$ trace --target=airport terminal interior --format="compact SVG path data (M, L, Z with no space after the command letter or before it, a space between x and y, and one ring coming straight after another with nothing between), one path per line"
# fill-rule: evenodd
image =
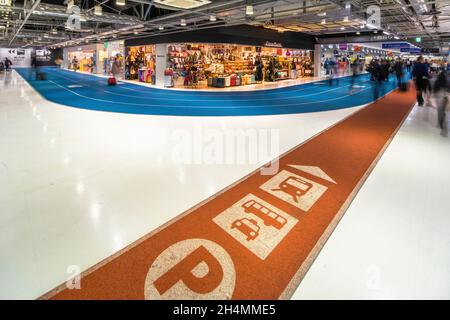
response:
M450 116L450 0L4 0L0 0L0 300L345 300L450 299Z

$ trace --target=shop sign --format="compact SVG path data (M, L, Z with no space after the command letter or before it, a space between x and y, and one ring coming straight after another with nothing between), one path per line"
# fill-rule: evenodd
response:
M264 46L269 47L274 47L281 48L283 47L281 43L276 42L266 41L264 45Z
M0 6L11 6L11 0L0 0Z
M347 51L348 49L348 45L346 44L339 44L339 49L343 51Z
M383 43L382 45L382 49L395 49L408 48L411 46L408 43L404 42L398 42L396 43Z

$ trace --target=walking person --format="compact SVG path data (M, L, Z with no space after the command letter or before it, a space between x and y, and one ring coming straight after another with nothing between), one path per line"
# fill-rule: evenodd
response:
M37 59L35 55L33 54L31 58L31 66L29 72L29 79L31 80L33 73L35 74L35 78L37 81Z
M397 78L398 86L401 90L402 84L402 79L404 74L403 73L404 65L401 59L399 58L398 58L393 67L395 73Z
M357 57L354 62L351 65L351 81L350 94L354 94L353 93L355 89L355 84L357 76L358 76L360 67L359 66L359 60Z
M75 72L77 71L79 66L78 65L78 60L76 56L75 55L72 61L72 68Z
M117 78L115 79L119 78L122 72L122 66L119 55L116 55L116 56L112 64L111 70L113 77Z
M5 67L5 71L7 72L11 70L11 66L13 65L12 61L7 57L5 57L5 64L4 62Z
M447 134L447 129L446 113L449 102L450 86L449 80L445 71L442 71L438 76L436 81L434 85L433 91L434 97L437 103L438 111L438 124L441 130L441 133L445 135Z
M373 87L374 91L372 92L374 93L373 97L375 101L379 99L380 93L380 88L383 81L383 76L382 67L380 63L381 62L375 61L373 65L373 76L375 83L375 84Z
M419 106L422 107L424 103L423 93L427 90L429 82L428 80L429 76L428 71L426 66L423 62L423 57L419 56L413 68L412 73L415 82L417 93L417 101Z

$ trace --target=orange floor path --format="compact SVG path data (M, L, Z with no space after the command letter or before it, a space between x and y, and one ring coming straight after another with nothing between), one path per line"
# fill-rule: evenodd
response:
M273 175L264 175L258 170L146 236L127 248L84 273L80 282L81 289L67 289L65 284L42 297L56 299L287 299L291 296L359 189L412 108L415 99L413 91L406 93L394 92L355 113L346 119L283 155L279 161L279 170Z

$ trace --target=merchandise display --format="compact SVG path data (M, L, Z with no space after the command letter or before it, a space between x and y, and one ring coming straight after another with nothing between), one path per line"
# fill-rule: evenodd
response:
M313 56L309 50L293 50L287 49L218 44L173 44L168 46L168 68L174 72L174 80L175 86L191 87L195 88L200 85L214 87L226 87L255 84L265 81L269 82L313 76Z
M91 73L95 73L96 71L96 52L93 50L82 50L80 51L72 51L68 52L69 68L73 70L75 68L77 68L77 70ZM76 67L73 63L73 62L76 57L76 59L78 62Z
M131 47L127 48L127 52L125 66L125 78L128 80L136 80L147 83L155 84L155 46L151 45L146 46L136 47Z

